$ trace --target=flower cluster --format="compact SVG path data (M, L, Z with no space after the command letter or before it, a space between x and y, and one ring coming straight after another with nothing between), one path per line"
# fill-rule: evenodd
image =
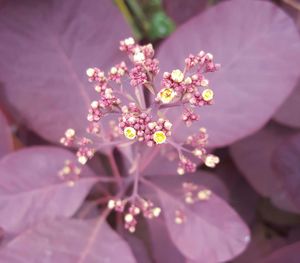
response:
M214 168L220 161L218 157L212 154L207 153L206 147L208 142L208 136L207 132L205 128L200 128L198 133L188 136L187 139L183 145L181 145L170 140L169 143L177 150L179 159L177 171L178 175L183 175L186 173L192 173L196 171L197 164L188 158L185 153L189 154L203 162L207 167Z
M71 146L76 145L78 148L76 155L78 159L78 162L82 165L86 164L87 161L93 157L96 150L92 146L93 141L91 139L84 137L78 137L74 129L69 129L65 132L65 136L61 138L60 142L64 145L67 146ZM87 129L87 131L91 129L90 125Z
M123 200L115 200L113 199L109 200L108 205L107 205L109 209L114 210L117 212L125 213L124 217L125 227L127 229L131 232L135 232L137 223L137 216L141 214L146 218L149 219L157 218L160 214L161 213L161 209L159 207L155 207L153 203L144 199L140 198L137 198L131 202L127 199Z
M205 128L200 128L198 133L190 136L188 136L186 143L186 144L191 146L194 148L193 153L194 157L195 156L204 162L207 167L214 168L219 162L220 161L218 157L212 154L207 154L206 150L205 148L208 142L208 137L207 132Z
M208 189L199 189L199 188L196 184L190 183L186 183L186 182L182 184L182 186L184 195L184 199L185 203L189 204L193 204L196 202L200 201L204 201L209 200L212 194L212 192Z
M188 183L186 182L182 184L183 196L184 202L188 205L192 205L198 202L203 202L208 200L212 197L212 193L211 190L207 189L200 189L197 185L193 183ZM183 210L179 209L177 209L176 211L175 209L174 222L177 224L184 224L186 220L186 216Z
M152 146L155 144L161 144L165 142L167 138L167 136L171 136L171 131L172 123L166 119L160 118L158 120L154 121L150 115L146 112L142 112L134 103L130 103L128 107L124 106L122 109L122 116L119 120L119 124L120 132L127 138L131 140L136 138L140 141L146 142L148 146Z
M140 45L132 38L128 38L120 42L120 50L126 53L133 66L131 68L123 61L111 68L107 73L95 67L89 68L86 72L88 80L92 84L97 96L90 104L87 115L88 122L87 135L80 136L72 129L68 129L60 142L66 146L76 146L78 162L83 165L92 158L99 147L112 146L117 146L126 142L138 146L143 143L149 147L160 147L164 144L168 144L178 151L178 175L195 172L197 164L192 158L200 160L208 167L213 167L219 162L219 158L206 152L206 148L208 137L205 129L201 128L197 134L187 136L187 140L182 143L176 142L172 137L174 126L172 122L165 117L164 110L182 110L181 119L188 128L200 119L195 109L213 104L214 93L209 84L209 80L205 77L206 73L213 72L219 68L219 64L215 64L211 54L201 51L195 55L189 55L184 62L184 70L176 69L170 72L163 72L160 88L155 87L154 79L159 72L159 61L154 58L154 50L152 44ZM126 228L132 233L135 229L138 215L142 214L147 218L157 217L160 213L160 208L154 206L152 202L144 200L134 193L134 198L110 200L108 204L109 209L125 213L124 219ZM136 174L139 166L135 164L130 174ZM109 125L103 126L106 118L109 118ZM110 127L110 132L102 132L106 127ZM138 176L135 176L134 182L137 187Z
M183 71L176 69L171 72L165 72L163 75L163 79L161 85L162 87L155 100L164 104L179 102L180 104L184 106L184 111L182 115L182 119L186 124L187 126L191 126L192 122L198 120L199 116L193 112L193 108L213 104L214 93L213 90L209 88L209 81L204 76L205 73L216 71L221 65L213 63L213 56L209 53L205 53L204 51L200 51L198 55L190 55L185 61L185 67Z
M58 173L58 175L62 180L67 181L67 182L70 187L74 186L75 182L76 181L78 180L81 172L81 169L75 164L71 161L70 160L66 160L64 164L64 166Z

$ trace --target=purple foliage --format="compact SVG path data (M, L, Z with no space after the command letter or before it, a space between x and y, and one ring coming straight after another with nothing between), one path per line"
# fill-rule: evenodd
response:
M7 121L3 113L0 110L0 158L1 158L8 153L13 150L13 145L12 139Z
M181 24L187 21L193 16L197 15L202 11L208 6L208 2L204 1L184 0L163 0L163 3L166 11L169 16L173 19L175 23L180 25Z
M283 186L286 191L287 195L290 200L293 200L293 203L299 212L300 207L300 196L299 192L300 182L300 133L296 133L298 134L290 138L283 143L277 148L275 153L274 153L272 162L274 166L274 169L276 173L276 177Z
M292 20L281 10L268 2L258 1L227 1L209 9L204 13L192 19L182 26L169 38L161 45L158 54L162 70L169 70L182 64L182 60L190 53L196 52L200 47L204 50L209 50L223 66L218 74L213 74L209 78L216 94L217 103L213 107L200 109L201 125L207 128L210 138L210 145L214 147L227 145L252 133L266 123L291 92L299 78L300 56L299 43L300 39ZM182 124L178 137L183 136L186 130ZM284 57L274 55L274 51L278 54L284 54ZM171 122L176 116L169 114ZM251 14L255 14L255 18Z
M255 262L266 263L299 262L300 186L299 80L300 57L299 16L298 5L276 6L271 1L247 0L213 1L162 1L167 12L179 26L174 33L159 44L156 59L151 45L140 45L129 37L132 33L117 7L111 0L64 1L54 0L0 0L0 259L0 263L43 262L81 263L106 262L176 263ZM45 139L42 146L32 145L39 136ZM119 48L128 55L129 60L118 51L118 42L123 39ZM14 150L13 139L22 149ZM10 116L9 123L1 108ZM56 145L61 141L68 149ZM195 72L190 71L194 62ZM95 85L95 92L88 81ZM25 132L26 136L20 136L20 131ZM221 63L221 69L213 60ZM116 96L117 87L121 97Z
M73 262L89 262L94 263L99 262L117 262L132 263L136 262L128 245L125 241L116 234L104 220L100 220L95 221L67 219L60 219L39 223L21 234L6 246L4 250L0 251L0 262L8 262L15 263L24 262L24 257L29 262L37 262L37 261L66 263Z
M300 258L299 249L300 243L298 242L291 245L286 246L271 254L270 256L265 259L260 261L259 263L277 263L286 262L295 263L299 262Z
M232 258L243 251L247 245L250 239L248 229L242 222L236 213L214 194L209 193L208 203L204 197L202 202L196 202L191 205L188 205L182 202L179 193L175 196L151 184L157 193L160 199L164 213L166 224L172 240L177 248L189 259L199 262L204 258L209 262L221 262ZM205 187L198 185L193 193L195 196L205 190ZM172 190L178 190L173 188Z
M80 131L84 130L86 125L86 114L93 91L87 88L85 72L88 67L100 64L104 69L108 69L120 56L117 50L117 44L119 40L129 35L130 31L116 8L109 0L100 1L95 0L83 1L39 1L33 0L27 1L16 0L5 2L0 10L0 20L1 44L0 51L2 58L0 64L1 71L0 78L4 85L3 97L6 103L10 104L18 114L18 118L25 122L28 126L45 138L54 142L58 142L60 137L67 128L72 127ZM100 17L106 17L102 23Z
M69 152L55 147L33 147L27 149L21 150L15 153L12 153L1 159L0 164L0 182L1 186L0 193L0 204L1 208L0 223L7 233L18 233L25 228L45 219L51 219L59 217L69 217L73 215L79 207L93 184L100 179L92 174L91 170L86 169L81 173L85 176L79 179L75 178L60 178L58 172L63 166L65 160L70 160L74 159L73 155Z
M300 120L298 112L299 112L300 98L300 83L299 81L297 85L295 88L292 93L284 103L275 114L273 118L277 122L290 127L296 128L300 128Z
M274 169L274 164L276 160L273 161L275 151L278 151L278 147L285 142L287 138L296 132L287 128L273 124L268 126L251 136L232 145L230 149L232 156L238 167L252 186L259 193L263 196L271 199L274 205L276 205L288 211L299 211L299 203L297 204L294 198L289 197L289 192L276 175L276 171Z

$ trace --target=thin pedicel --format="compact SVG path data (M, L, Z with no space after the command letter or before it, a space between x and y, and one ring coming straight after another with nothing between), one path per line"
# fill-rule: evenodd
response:
M189 135L184 143L176 142L172 136L173 123L166 116L166 110L182 111L181 120L189 127L199 120L199 116L193 109L213 104L214 92L209 86L209 80L205 78L205 73L214 72L221 66L214 63L212 54L201 51L195 55L190 55L185 60L185 66L183 70L175 69L171 72L164 72L159 90L153 82L159 71L159 61L154 58L154 50L151 44L145 45L138 45L133 38L128 38L120 42L120 50L127 54L133 67L129 69L124 61L112 67L107 74L96 67L87 69L88 81L94 84L94 89L98 94L98 98L91 102L87 116L89 123L86 136L79 136L74 129L68 129L60 142L66 146L78 146L77 154L79 165L85 165L94 155L99 148L132 146L136 155L129 170L133 184L133 190L132 195L123 199L112 199L108 201L108 208L120 212L125 212L124 218L125 226L130 232L134 232L137 222L137 215L142 214L147 218L154 218L159 216L161 209L155 206L152 202L141 197L138 192L138 185L141 171L140 162L141 151L145 145L151 148L166 145L176 150L178 161L177 171L179 175L195 172L197 164L189 156L194 156L209 167L214 167L219 161L219 157L207 153L205 148L208 141L208 136L205 128L200 128L198 133ZM67 172L71 172L75 169L77 177L81 169L74 168L68 161L62 175L67 176ZM150 105L146 104L145 89L150 95ZM109 127L109 132L105 131L103 122L107 122L105 128ZM118 181L125 179L118 175Z

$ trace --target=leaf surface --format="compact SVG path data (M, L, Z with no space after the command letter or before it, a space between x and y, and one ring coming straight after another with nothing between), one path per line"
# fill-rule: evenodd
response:
M230 152L239 170L240 170L247 180L256 191L265 197L271 198L273 204L282 209L292 212L298 212L299 210L298 206L294 199L289 196L288 190L281 182L276 174L272 160L274 154L277 148L296 132L285 127L272 124L258 132L234 144L230 148Z
M131 34L117 7L109 0L99 1L95 0L79 1L75 0L65 1L54 0L48 1L29 0L25 2L21 0L5 1L0 11L0 31L1 39L0 54L2 58L0 64L0 78L3 83L3 98L15 112L18 118L43 137L57 143L67 128L74 128L81 134L85 132L87 124L86 117L90 101L97 98L97 94L87 80L86 69L90 67L98 67L106 71L117 62L121 61L122 57L118 48L119 41Z
M8 262L12 263L37 262L50 263L54 262L67 263L83 263L116 262L132 263L136 262L128 245L120 236L115 233L105 221L89 221L65 219L58 220L40 223L19 236L7 245L0 253L0 263Z
M58 173L64 166L66 160L76 161L74 155L67 151L54 147L32 147L12 153L4 158L0 161L0 224L6 232L10 232L15 233L42 220L60 217L69 217L73 215L80 206L86 196L91 188L99 179L86 167L82 172L82 176L71 185L69 179L64 180L59 177Z
M217 147L230 144L252 133L262 127L293 90L299 77L300 55L299 35L292 19L279 8L267 1L246 1L234 0L221 3L207 10L203 13L195 17L182 26L169 38L162 44L158 52L158 56L161 66L161 72L168 71L178 68L183 68L185 59L190 53L196 54L201 50L212 53L216 61L222 64L220 71L206 76L210 81L211 88L215 91L215 104L209 107L205 107L199 110L202 126L207 128L210 139L210 147ZM190 128L186 128L183 122L179 120L178 111L170 109L167 115L175 125L173 129L178 141L184 141L191 130L195 132L199 129L199 125L195 125Z
M241 253L246 247L250 239L250 235L249 230L245 224L232 208L224 201L213 193L207 201L197 201L192 204L185 204L183 192L180 195L180 188L177 188L176 196L164 188L161 188L152 183L146 183L155 190L160 200L165 222L170 235L171 239L180 252L187 258L193 261L200 262L205 258L206 262L219 262L231 259ZM184 217L181 224L176 223L177 212ZM207 188L199 185L199 191Z

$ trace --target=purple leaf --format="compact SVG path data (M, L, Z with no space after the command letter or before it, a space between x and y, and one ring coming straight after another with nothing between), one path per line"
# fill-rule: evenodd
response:
M129 245L135 258L136 258L137 262L147 263L151 263L150 257L146 247L143 241L144 240L142 240L132 233L128 232L128 230L124 229L123 226L121 226L122 230L122 236L126 241Z
M164 188L168 189L168 191L174 195L178 194L178 186L181 186L184 182L193 183L193 184L205 186L224 199L227 200L229 199L229 192L227 188L223 182L217 176L212 173L204 171L198 171L191 174L187 174L183 176L179 176L178 174L169 174L167 173L159 175L154 176L150 178L152 182Z
M13 144L11 135L7 121L5 117L0 110L0 158L1 158L6 154L13 150Z
M287 193L289 198L291 199L300 212L300 195L299 191L300 183L300 133L299 133L288 140L284 141L276 150L273 157L273 162L277 177L279 181L283 186Z
M261 199L257 207L257 215L258 213L260 220L261 218L264 222L268 222L269 224L281 227L290 226L288 227L297 226L299 223L300 219L298 214L288 212L283 210L284 209L279 209L271 203L269 199ZM290 197L290 195L287 191L287 196Z
M286 246L281 249L278 250L265 259L261 261L258 262L261 263L281 263L285 262L292 263L298 263L300 260L300 252L299 254L300 248L300 242L298 242L291 245Z
M207 76L211 81L211 85L215 92L215 105L199 111L201 116L201 126L206 127L210 136L210 147L227 145L252 133L263 126L292 91L299 76L300 60L300 54L299 35L290 17L284 13L281 9L266 1L241 1L236 0L223 2L194 18L182 26L168 39L161 46L157 55L160 60L162 72L183 67L184 59L191 53L197 53L202 49L213 54L216 60L222 64L220 71ZM174 126L173 131L180 131L175 134L180 141L184 140L187 129L181 121L179 126ZM178 112L170 111L168 115L174 123L178 119ZM192 129L198 130L199 126L194 125Z
M171 191L175 190L184 182L191 182L196 184L203 185L207 187L212 190L225 200L229 200L229 194L228 190L223 182L217 176L210 172L202 171L198 171L191 174L187 174L183 177L178 175L176 171L177 169L177 160L173 161L169 160L166 156L159 152L153 159L148 167L142 172L143 176L149 177L153 183L154 181L159 185L166 186Z
M294 212L299 211L293 199L288 196L287 190L278 179L275 175L271 160L272 160L272 156L275 150L283 141L294 133L292 130L272 124L253 135L232 145L230 149L231 154L237 166L255 190L265 197L271 198L273 204L288 211Z
M0 245L2 241L4 239L5 233L2 227L0 227Z
M141 168L143 174L147 176L151 176L156 177L163 175L177 175L177 165L178 159L174 157L174 153L171 157L173 158L168 158L167 154L166 154L168 151L168 147L162 145L161 149L155 149L147 147L143 152L143 156L142 156L146 163L142 163Z
M256 218L257 212L257 205L259 200L259 196L254 190L246 181L236 168L231 159L229 154L226 151L225 155L220 153L220 157L221 161L215 169L214 172L226 185L229 193L230 193L230 198L226 199L228 202L248 224L248 225L252 225ZM219 193L214 191L216 193L220 196ZM220 197L224 198L223 196Z
M0 253L0 262L21 263L26 259L26 262L55 262L64 263L75 262L80 263L89 262L87 263L111 262L134 263L135 260L127 243L115 233L105 221L87 221L65 219L40 223L22 234L7 245Z
M206 1L202 1L186 0L184 2L181 0L165 0L163 1L165 9L167 13L176 23L177 24L181 24L185 22L202 11L207 7L207 5Z
M171 238L164 219L162 215L154 220L146 220L147 226L149 230L148 238L150 246L152 256L155 262L165 262L180 263L185 262L185 258L173 242ZM177 175L178 176L174 176L170 175L166 176L161 175L156 177L154 176L150 178L151 183L155 182L160 185L164 185L166 187L170 190L174 190L176 192L178 185L182 183L182 180L174 182L174 179L181 178ZM140 184L140 190L146 198L153 201L156 205L160 204L159 196L150 188L145 184Z
M237 258L232 262L235 263L252 263L257 262L277 249L285 245L286 245L286 241L283 237L277 236L265 227L265 226L257 224L253 228L251 241L245 252L243 253Z
M0 11L0 30L1 40L0 53L1 57L0 68L0 78L4 85L5 99L28 126L45 138L57 142L67 128L74 128L80 133L84 131L87 125L86 116L91 97L96 99L97 95L87 80L85 72L88 67L98 66L105 70L121 59L118 49L119 40L129 35L129 30L117 8L110 0L96 1L98 0L80 1L74 0L61 2L57 0L47 1L30 0L25 2L21 0L6 1Z
M273 117L277 122L282 124L285 125L296 128L300 128L299 106L300 104L300 81L295 89L294 89L292 93L284 103L279 109Z
M98 180L89 169L83 170L82 174L86 176L80 178L72 184L67 180L61 179L58 175L59 170L63 168L65 160L75 161L74 155L67 151L59 148L51 147L34 147L27 149L18 151L7 156L0 161L0 224L6 232L17 232L41 220L59 217L69 217L73 215L79 207L92 186Z
M183 256L172 242L171 238L165 223L161 218L160 218L153 220L149 220L147 221L149 229L149 234L150 238L149 239L151 243L151 249L153 257L155 260L155 262L166 262L179 263L186 262L183 260L185 260Z
M229 260L241 253L246 247L250 239L249 231L247 227L236 213L221 199L213 193L208 200L202 201L196 201L192 204L185 204L183 194L179 194L180 189L176 189L178 194L174 195L163 189L148 181L148 183L157 193L160 199L162 208L170 236L175 245L182 254L187 258L193 261L199 262L205 258L207 262L217 262ZM199 191L207 188L200 186ZM181 222L174 222L179 219Z

